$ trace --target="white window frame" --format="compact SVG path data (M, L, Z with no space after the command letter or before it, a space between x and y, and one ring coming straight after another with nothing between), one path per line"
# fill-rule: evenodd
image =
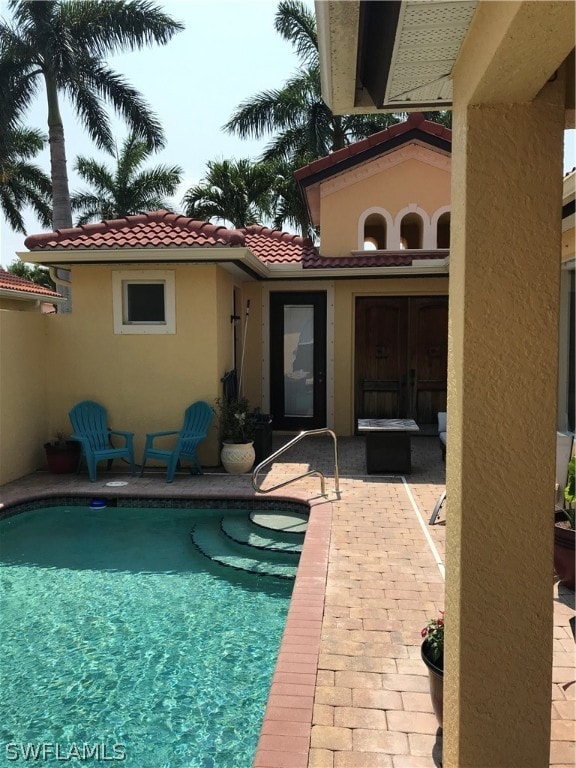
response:
M170 270L127 270L127 271L112 271L114 334L137 334L141 335L154 334L176 334L175 297L175 272ZM164 284L165 321L161 323L144 323L140 322L130 323L125 320L127 295L126 286L130 283L145 283Z

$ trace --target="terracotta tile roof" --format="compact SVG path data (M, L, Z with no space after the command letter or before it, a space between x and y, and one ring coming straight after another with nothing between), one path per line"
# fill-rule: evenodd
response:
M48 298L62 298L60 294L44 286L35 283L26 279L10 273L5 270L0 268L0 290L7 290L14 291L26 294L35 294L45 296Z
M343 257L324 257L317 254L311 255L304 259L303 269L338 268L381 267L404 266L412 266L414 261L427 260L442 260L448 256L448 250L428 251L420 250L418 251L399 251L369 254L365 253Z
M195 220L161 210L114 220L110 220L28 237L24 243L31 251L55 249L71 250L200 247L246 247L264 263L300 263L304 255L314 252L312 242L299 236L256 225L237 230Z
M157 211L89 224L74 228L62 229L54 232L28 236L23 244L30 250L66 249L74 250L148 248L164 248L220 246L221 247L243 245L244 235L239 231L159 210Z
M297 264L308 258L312 258L317 255L317 250L310 239L296 235L255 225L240 230L245 234L245 243L247 248L262 261L269 264Z
M451 146L452 136L451 130L439 124L425 119L423 113L411 113L406 121L395 124L386 129L334 152L327 156L313 162L295 172L295 176L298 182L305 184L310 183L310 177L315 177L319 174L331 175L330 171L338 173L341 169L336 170L336 166L347 166L356 164L387 151L391 143L395 146L400 143L403 137L406 141L419 137L433 142Z
M302 265L303 269L410 266L414 259L433 259L444 258L447 252L425 251L351 255L347 257L322 257L310 239L258 225L254 225L237 230L198 221L164 211L158 211L125 218L27 237L25 244L31 250L81 250L96 249L111 250L139 248L216 247L245 248L266 265Z

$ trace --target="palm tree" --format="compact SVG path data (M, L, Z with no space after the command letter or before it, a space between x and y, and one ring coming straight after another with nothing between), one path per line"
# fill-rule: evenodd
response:
M271 188L272 202L272 223L275 228L281 230L288 226L296 228L303 237L317 238L319 231L311 225L305 200L295 179L294 172L296 168L305 166L308 161L302 156L299 160L293 158L289 161L281 158L275 161L267 161L270 169L273 174L273 180Z
M18 127L2 130L2 151L0 155L0 206L9 224L14 231L26 233L22 212L24 207L30 206L37 216L43 227L50 227L52 218L51 199L51 182L49 177L36 165L28 161L44 148L46 138L40 131Z
M53 229L71 226L72 221L66 163L64 130L59 108L59 97L63 92L71 100L87 131L98 147L113 151L114 141L109 118L101 102L108 101L124 117L131 128L153 148L163 147L164 139L160 124L138 92L120 75L112 70L103 59L104 55L128 49L133 50L152 43L166 44L183 26L146 0L11 0L8 5L13 14L13 23L0 21L0 100L17 98L16 113L25 108L37 93L42 80L46 93L53 203ZM0 118L5 109L5 105L0 108Z
M230 222L235 228L239 228L262 222L271 215L271 199L270 190L273 179L272 171L266 163L258 163L247 159L232 160L208 161L205 177L186 192L182 204L186 215L196 219L205 220L217 219Z
M273 134L273 138L261 158L265 160L283 158L287 160L306 157L311 160L319 158L397 122L399 117L391 114L338 116L333 114L324 102L321 95L319 57L315 15L299 0L281 0L275 18L275 29L282 37L293 45L301 64L300 69L282 87L257 94L241 104L224 127L226 131L237 134L241 137L261 138L267 134Z
M83 180L92 186L92 191L86 191L73 194L71 200L72 210L81 212L76 225L84 224L96 220L120 218L129 215L160 209L172 210L164 196L173 196L181 180L182 170L178 165L170 167L162 165L146 170L140 170L142 165L152 153L148 144L133 132L125 140L120 150L113 153L116 160L116 168L111 172L105 165L94 160L79 156L76 160L74 168Z

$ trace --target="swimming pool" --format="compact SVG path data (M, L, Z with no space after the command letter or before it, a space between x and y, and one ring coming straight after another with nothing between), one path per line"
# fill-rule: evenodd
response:
M194 546L190 535L194 526L219 513L216 509L197 508L109 507L99 510L65 504L18 514L0 522L1 640L3 651L0 663L4 706L0 764L11 765L40 749L44 764L59 764L70 755L69 764L90 764L105 759L140 768L247 768L251 766L292 589L291 580L255 576L209 562ZM227 517L248 514L236 504Z

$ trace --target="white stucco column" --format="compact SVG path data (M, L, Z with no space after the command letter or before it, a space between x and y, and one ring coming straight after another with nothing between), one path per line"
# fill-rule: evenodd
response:
M451 234L447 491L448 499L446 608L447 624L444 706L444 768L547 767L550 733L553 591L552 551L556 412L564 92L562 77L547 84L534 100L526 103L482 104L459 103L456 83L453 123L453 198Z

